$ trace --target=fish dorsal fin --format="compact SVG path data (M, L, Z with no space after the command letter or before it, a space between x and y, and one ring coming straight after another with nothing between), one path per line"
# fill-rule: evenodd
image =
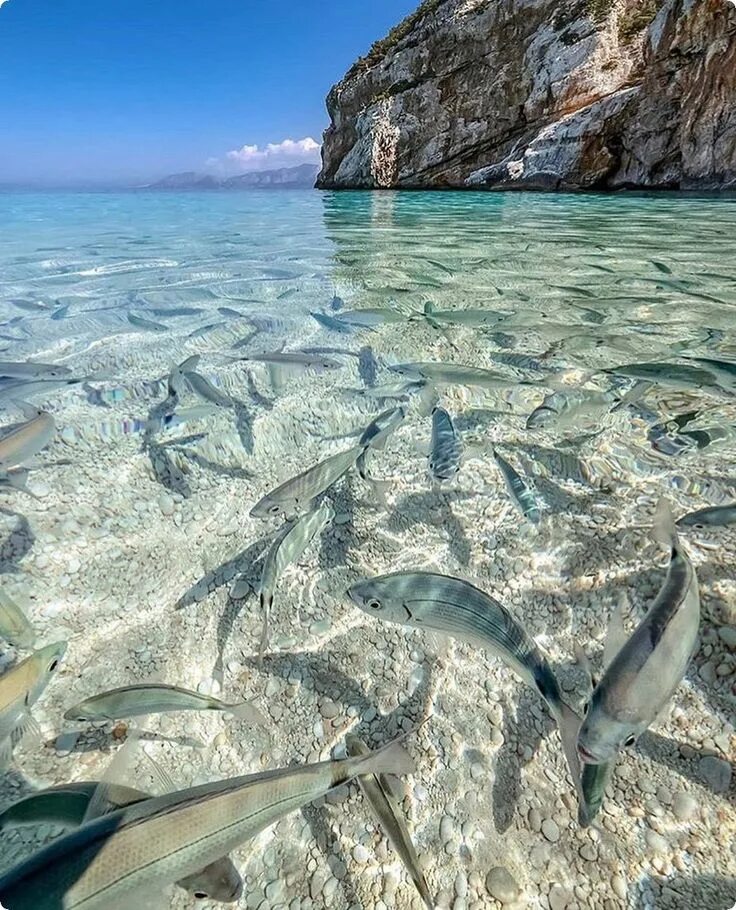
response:
M137 729L129 729L128 737L123 745L116 753L108 765L91 798L82 821L84 824L108 813L117 807L110 798L110 791L113 786L128 783L134 755L138 747L140 734Z
M628 612L630 608L628 596L623 590L620 595L616 606L612 612L605 641L602 661L604 670L608 667L627 641L628 636L625 630L623 620L624 612Z
M146 760L154 785L154 791L158 790L162 795L177 790L178 788L175 782L168 772L143 748L141 751Z

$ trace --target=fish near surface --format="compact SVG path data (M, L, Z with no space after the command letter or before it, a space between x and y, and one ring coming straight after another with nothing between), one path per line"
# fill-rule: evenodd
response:
M558 682L546 658L522 626L499 602L468 582L458 578L422 571L408 571L373 577L357 583L349 588L348 595L363 612L380 619L412 627L445 633L480 647L501 658L528 685L539 693L546 702L558 725L564 751L575 786L579 788L580 768L574 743L580 726L580 717L563 699Z
M0 637L13 646L24 648L32 648L36 637L33 627L24 612L6 592L0 586Z
M444 481L449 480L456 476L459 471L462 454L462 441L449 414L444 408L435 407L432 412L432 428L428 466L432 478L436 481Z
M59 785L35 792L13 803L0 814L0 831L23 827L34 827L40 825L54 825L69 829L75 829L85 821L88 807L100 785L100 781L83 781ZM239 899L243 887L242 878L229 857L222 857L201 870L176 883L198 900L209 898L215 901L230 903ZM105 793L107 801L106 811L112 811L150 799L152 795L132 787L116 784L105 784Z
M494 447L492 453L504 478L510 497L525 518L533 524L538 524L541 519L540 509L534 492L524 479L503 456L502 457Z
M403 809L399 801L392 793L385 776L372 774L359 777L358 782L365 798L369 804L394 849L402 861L427 909L434 910L434 904L405 820ZM352 756L366 756L370 751L357 736L349 733L346 737L347 755Z
M559 390L547 396L542 403L527 417L526 429L553 429L560 430L577 428L595 423L602 416L609 413L620 399L612 392L583 389L572 389L568 390Z
M389 369L401 375L416 379L428 380L438 384L455 384L495 389L506 389L519 385L536 385L536 382L523 381L481 368L469 365L435 362L409 362L389 365Z
M670 548L670 561L665 580L647 614L611 661L592 694L578 738L578 752L583 762L594 764L611 760L621 748L631 745L652 724L683 678L696 644L700 618L699 589L694 567L679 541L668 501L661 499L654 518L654 537Z
M67 646L67 642L58 642L39 649L4 674L0 679L0 768L4 767L10 759L14 744L27 731L37 732L37 726L30 713L31 709L42 694L64 655Z
M0 876L0 902L13 910L109 910L160 890L197 872L261 832L274 822L362 774L413 773L413 762L396 741L366 756L281 769L213 782L170 793L103 816L59 838Z
M324 492L354 465L364 446L359 445L338 453L319 462L300 474L286 481L267 494L253 506L250 512L251 517L265 517L282 513L290 515L307 506L315 497Z
M228 704L212 696L165 684L140 684L113 689L88 698L66 711L64 715L65 719L79 722L117 719L124 717L144 716L149 714L191 710L209 710L229 712L240 718L257 723L266 723L259 711L249 703Z
M22 362L6 361L0 361L0 377L23 378L42 378L51 379L68 377L72 374L70 368L55 364L38 363L29 361Z
M16 427L0 439L0 470L6 470L13 467L20 466L40 452L51 442L55 435L56 425L53 417L49 413L22 402L17 402L28 420Z

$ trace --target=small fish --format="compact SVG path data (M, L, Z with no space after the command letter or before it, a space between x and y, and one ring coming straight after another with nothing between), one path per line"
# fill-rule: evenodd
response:
M0 470L5 471L16 466L20 466L43 450L54 438L56 431L56 424L51 414L19 400L16 404L28 420L13 429L0 439Z
M35 642L36 634L30 622L21 607L0 587L0 637L13 646L28 649L32 648Z
M367 775L358 777L358 783L366 799L398 856L402 861L427 909L434 910L435 906L433 901L406 823L402 806L392 793L387 778L383 775ZM349 733L345 738L348 757L366 756L370 754L369 750L357 736Z
M359 775L412 773L414 765L397 740L385 747L366 756L286 768L208 783L153 798L92 820L34 853L31 857L0 874L0 902L13 910L39 910L52 907L67 910L104 910L133 903L137 895L145 895L188 877L241 845L283 817L320 798Z
M303 516L285 527L274 541L266 555L259 586L259 596L263 619L262 635L259 651L259 660L261 660L268 644L269 619L277 584L286 567L291 564L297 562L309 544L336 516L329 502L323 501L320 505L312 509Z
M640 380L646 380L659 385L671 386L676 388L705 389L720 389L714 370L678 363L656 362L644 362L623 365L605 370L606 373L626 376Z
M374 387L376 383L378 368L378 363L370 346L363 346L359 352L358 369L359 375L365 386L370 387Z
M490 352L488 356L493 360L517 370L521 370L531 372L547 372L551 369L542 359L528 355L510 352Z
M356 310L342 310L334 318L346 325L365 328L372 328L384 324L405 321L406 317L394 310L386 308L365 308Z
M165 317L176 317L197 315L203 312L202 308L182 306L169 308L164 307L160 308L151 308L151 312L155 315Z
M165 332L169 330L168 327L162 324L133 313L128 311L127 316L129 323L138 328L150 331L161 332Z
M35 792L13 803L0 814L0 831L43 825L59 826L69 830L79 827L85 820L88 807L100 785L98 781L84 781L58 785ZM229 857L223 857L196 873L176 883L198 900L208 899L228 903L238 900L242 892L242 879ZM106 811L113 811L152 798L151 794L123 785L105 783L105 794L107 802Z
M321 312L313 311L309 314L321 325L330 330L345 334L352 334L354 327L337 318Z
M680 527L692 527L698 529L703 529L706 527L721 527L736 523L736 503L732 503L728 505L711 507L705 508L688 513L680 518L676 523Z
M65 712L64 719L78 722L89 722L191 710L206 710L228 712L243 720L265 725L264 718L255 706L247 702L228 704L212 696L165 684L140 684L113 689L85 699Z
M267 494L252 507L250 517L264 517L281 513L293 514L310 503L314 498L327 490L354 465L364 446L358 445L347 450L335 454L319 462L300 474L286 481Z
M269 353L253 354L241 359L246 361L259 362L284 367L294 367L322 371L339 369L342 365L337 361L322 355L307 354L302 352L273 352Z
M222 315L232 318L242 318L247 320L248 318L247 314L230 307L226 306L221 306L216 309Z
M630 746L650 726L674 692L684 675L696 644L700 618L700 604L697 577L689 558L680 544L668 501L662 498L657 507L654 522L654 537L670 549L670 562L665 580L647 614L611 661L589 700L578 738L578 753L584 763L596 764L610 760L625 746Z
M403 421L406 417L406 410L403 406L388 409L380 413L366 428L360 436L358 444L364 447L356 461L356 467L362 480L372 487L381 508L387 509L387 503L384 490L388 483L377 480L369 476L367 468L368 451L372 450L383 450L387 440Z
M217 413L219 409L213 405L208 404L206 405L197 405L185 408L181 408L171 413L150 419L145 424L145 428L149 433L168 430L185 424L190 421L202 419L212 416Z
M186 380L196 395L219 408L227 408L232 406L232 399L216 387L204 376L199 373L192 370L187 370L184 374Z
M564 751L575 786L579 787L580 767L575 748L575 741L580 725L580 717L563 699L558 682L546 658L522 626L499 602L468 582L458 578L422 571L406 571L375 577L359 582L348 589L347 595L364 613L386 621L447 634L480 647L499 657L528 685L537 691L546 702L558 725Z
M47 312L50 308L47 304L39 302L19 299L10 299L8 302L20 309L29 312Z
M533 384L477 367L466 365L447 363L419 362L388 365L390 370L404 376L431 381L438 384L456 384L486 388L507 389L519 384Z
M168 396L171 398L177 398L182 395L186 388L186 372L195 370L198 365L201 358L199 354L195 354L188 357L179 364L171 369L168 378Z
M718 384L723 388L729 391L736 392L736 362L726 361L708 358L698 357L688 357L687 359L701 365L704 369L713 374Z
M526 429L553 428L557 430L575 429L597 423L600 418L612 410L620 399L615 393L577 388L579 389L560 390L546 396L542 403L527 417Z
M443 407L435 407L432 411L432 427L430 449L428 464L430 474L435 481L444 481L452 479L459 472L462 453L462 441L448 412Z
M191 332L187 337L190 339L201 337L206 334L226 324L223 322L215 322L199 327Z
M431 321L446 324L471 327L494 326L507 317L508 313L491 310L477 309L436 310L431 302L425 302L424 311L420 316L429 317Z
M37 734L38 729L30 711L45 689L51 677L56 670L66 650L67 642L57 642L37 650L0 677L0 768L5 767L10 760L14 745L27 731Z
M533 524L539 524L541 517L539 506L535 494L524 479L513 467L510 463L493 448L492 454L504 478L510 496L524 517Z
M4 361L0 361L0 376L23 379L27 378L54 379L66 377L72 374L70 368L55 364L36 363L29 361L24 362Z

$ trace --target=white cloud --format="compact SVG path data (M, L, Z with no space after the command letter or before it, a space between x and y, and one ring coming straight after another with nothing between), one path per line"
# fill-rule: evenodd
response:
M278 143L268 143L263 149L257 145L244 145L239 149L228 151L223 159L212 158L207 161L207 168L221 172L236 173L297 165L304 163L320 163L320 145L311 136L298 140L286 139Z

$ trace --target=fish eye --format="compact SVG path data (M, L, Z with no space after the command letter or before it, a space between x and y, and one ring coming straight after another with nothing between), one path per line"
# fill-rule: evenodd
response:
M58 658L54 658L49 665L48 668L47 672L53 672L58 667L59 663L59 662Z
M697 523L692 526L697 530L704 530L706 526L702 523Z
M272 505L269 510L270 514L277 514L281 508L277 505Z
M381 602L375 599L368 601L368 609L375 610L381 610Z
M628 747L632 746L635 742L637 737L633 734L626 738L624 742L624 747Z
M202 900L207 899L209 895L206 892L202 891L194 891L193 895L195 899Z

